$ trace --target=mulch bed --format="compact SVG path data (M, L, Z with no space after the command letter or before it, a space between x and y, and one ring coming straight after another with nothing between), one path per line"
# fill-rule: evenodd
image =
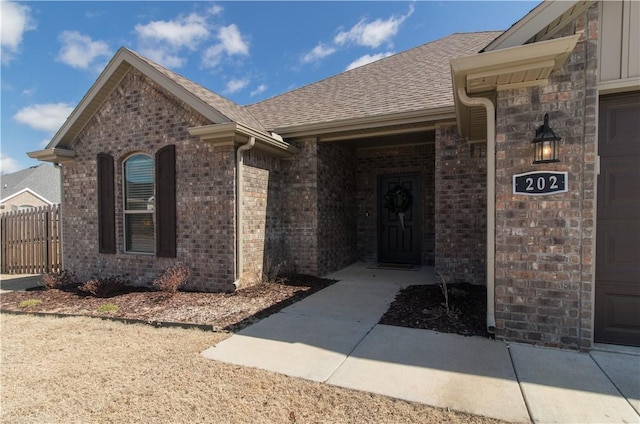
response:
M335 281L306 275L296 275L288 278L286 283L262 284L240 289L231 293L210 293L179 291L173 295L147 288L125 286L118 294L107 298L96 297L79 290L76 284L61 289L49 289L39 288L23 292L8 292L0 295L1 311L90 316L138 321L156 325L195 325L217 331L235 332L272 314L336 282ZM448 284L450 311L447 315L443 294L439 285L421 285L411 286L398 293L395 300L381 319L380 324L431 330L444 333L453 333L469 336L474 335L486 337L486 287L464 284ZM106 305L116 305L117 311L99 313L98 309ZM20 303L27 300L37 300L39 304L25 307Z
M421 329L426 329L444 333L454 333L466 336L489 336L486 330L486 287L464 283L447 285L449 301L449 314L447 314L445 299L440 285L422 285L410 286L400 292L388 310L381 319L379 323L390 325Z
M294 303L336 282L335 281L306 275L296 275L289 278L286 283L262 284L240 289L230 293L210 293L179 291L173 295L148 288L124 286L116 295L109 297L95 297L79 290L77 285L71 285L61 289L52 289L38 288L24 292L8 292L0 295L0 306L3 311L11 311L104 317L147 322L151 324L190 324L209 327L215 331L237 331ZM98 312L99 308L106 305L116 305L118 310L111 312ZM25 307L19 304L27 300L41 301L37 305Z

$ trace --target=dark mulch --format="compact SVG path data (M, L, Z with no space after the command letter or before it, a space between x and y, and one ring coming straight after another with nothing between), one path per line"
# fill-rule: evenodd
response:
M40 288L24 292L7 292L0 295L0 306L3 311L12 311L107 317L131 320L139 320L154 324L171 323L180 323L207 326L218 331L236 331L278 311L336 282L335 281L306 275L293 275L285 283L263 284L243 288L231 293L209 293L180 291L172 295L167 293L148 288L124 286L115 295L107 297L96 297L78 289L77 283L57 290ZM108 304L117 306L117 310L112 312L99 312L98 308ZM19 305L23 300L39 300L40 304L26 307Z
M381 319L379 323L390 325L421 329L427 329L445 333L454 333L467 336L473 335L487 337L486 324L486 287L464 283L447 285L449 296L449 315L445 306L445 299L440 285L422 285L410 286L400 292L388 310Z
M203 326L218 331L237 331L286 307L336 282L335 281L306 275L293 275L285 283L257 285L241 289L231 293L209 293L180 291L172 295L149 288L124 286L115 295L108 297L96 297L80 290L76 284L60 289L37 289L24 292L7 292L0 295L0 306L3 311L11 311L106 317L147 322L157 325L164 324L185 324ZM401 291L379 322L383 324L465 335L487 336L485 325L486 319L486 287L467 284L448 284L450 311L448 315L444 306L444 297L439 285L425 285L411 286ZM107 304L117 306L117 311L99 313L98 309ZM40 300L38 305L25 307L20 305L23 300Z

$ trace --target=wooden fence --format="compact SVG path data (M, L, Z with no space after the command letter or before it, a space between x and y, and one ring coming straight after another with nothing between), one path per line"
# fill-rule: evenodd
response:
M3 213L0 217L1 243L1 273L16 274L33 274L60 271L61 263L60 205L52 205L35 209Z

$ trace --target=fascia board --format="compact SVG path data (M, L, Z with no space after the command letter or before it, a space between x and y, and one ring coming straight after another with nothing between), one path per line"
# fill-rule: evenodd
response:
M58 146L64 141L70 142L69 138L73 138L83 129L78 127L75 131L70 132L83 114L88 113L92 114L100 108L111 92L127 74L133 66L163 88L187 104L203 116L213 122L226 122L231 121L212 107L164 75L156 69L125 48L121 48L120 50L109 63L49 143L47 149ZM104 99L98 104L94 104L101 92ZM106 88L111 82L111 88ZM102 93L105 90L110 91Z
M47 148L47 149L36 151L26 153L30 158L35 159L46 162L60 163L69 162L73 161L77 153L73 150L60 148Z
M530 39L552 22L576 4L579 1L573 0L545 0L514 24L506 31L494 40L482 50L486 52L499 50L512 47L524 45Z
M215 124L188 128L189 134L200 138L201 140L221 143L225 144L230 142L235 144L236 141L246 141L251 137L255 137L257 146L276 154L283 156L291 156L299 152L297 147L240 123L234 122L227 123Z
M474 55L452 59L450 63L453 73L457 75L463 73L465 74L483 72L494 70L499 71L509 68L550 59L554 59L555 63L553 69L556 70L560 68L568 56L573 50L581 34L574 34L574 35L521 46L512 47L494 51L482 53Z
M280 127L276 129L277 133L287 138L299 138L310 137L341 132L358 131L386 126L413 124L428 121L455 119L455 110L453 106L444 107L392 114L374 116L317 123L284 127Z

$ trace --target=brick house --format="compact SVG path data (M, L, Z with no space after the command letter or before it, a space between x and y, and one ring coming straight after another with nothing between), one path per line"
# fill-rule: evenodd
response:
M177 262L193 268L192 288L202 290L233 290L275 262L299 271L321 276L358 261L432 265L449 280L488 285L487 327L500 339L589 350L595 342L640 345L640 192L639 96L640 86L638 19L640 6L637 2L545 1L506 31L455 34L247 107L234 103L126 49L120 49L45 150L31 153L30 157L63 164L64 266L82 275L127 273L142 284ZM532 140L545 115L559 136L557 162L532 163ZM514 192L514 176L535 172L543 185L549 182L541 172L564 174L565 189L550 193L529 192Z

